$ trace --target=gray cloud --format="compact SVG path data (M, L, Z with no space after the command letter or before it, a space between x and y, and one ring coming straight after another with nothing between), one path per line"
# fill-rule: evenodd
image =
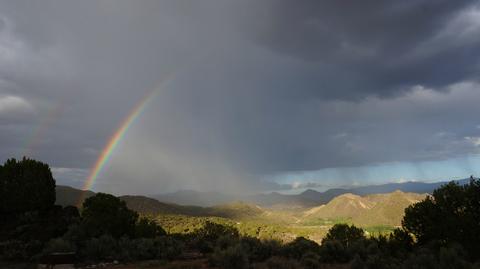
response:
M61 182L77 185L92 165L109 138L136 103L166 79L170 79L129 130L98 180L97 188L118 193L152 193L183 188L245 190L265 189L264 177L272 174L325 168L368 165L384 162L438 160L478 153L479 121L472 112L480 100L478 93L480 13L478 1L375 1L342 3L309 1L301 4L285 1L168 1L154 2L118 1L1 1L0 17L0 157L4 159L25 153L50 163ZM17 100L14 111L4 100Z

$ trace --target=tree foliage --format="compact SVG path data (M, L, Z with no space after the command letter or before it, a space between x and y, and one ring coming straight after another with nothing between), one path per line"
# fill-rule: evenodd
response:
M300 259L304 254L310 251L317 252L319 248L319 245L313 241L310 240L303 237L299 237L285 245L282 252L283 252L284 256Z
M340 242L343 246L347 247L357 240L365 238L363 229L355 227L354 225L349 226L348 224L335 224L328 232L325 237L322 241L322 243L329 241L336 241Z
M55 201L55 181L52 176L51 170L47 164L24 157L20 162L15 159L10 159L5 162L3 166L0 166L0 213L20 213L30 211L43 210L48 209L54 205Z
M136 224L135 229L135 236L139 238L154 238L158 236L162 236L166 235L166 233L164 229L160 226L153 220L143 217L141 218L140 218Z
M434 191L432 196L427 198L423 201L408 207L405 211L405 216L402 222L404 229L414 235L420 244L425 244L432 241L436 241L444 245L459 243L465 248L472 258L479 258L480 256L480 225L480 181L477 179L472 179L470 183L465 185L460 185L453 182L449 183Z
M116 238L126 235L129 236L133 236L135 232L135 225L138 218L138 213L127 208L126 203L113 195L103 193L99 193L94 196L87 198L83 204L83 209L82 213L83 223L88 235L96 237L104 234L108 234Z

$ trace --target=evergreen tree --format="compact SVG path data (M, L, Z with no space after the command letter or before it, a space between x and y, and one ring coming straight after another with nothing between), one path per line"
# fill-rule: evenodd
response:
M20 162L15 159L10 159L5 162L3 166L0 166L0 213L20 213L29 211L44 210L48 209L54 205L55 201L55 181L52 176L51 170L47 164L24 157Z

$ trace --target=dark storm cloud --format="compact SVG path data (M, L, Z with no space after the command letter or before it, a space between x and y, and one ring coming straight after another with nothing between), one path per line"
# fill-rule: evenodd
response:
M306 1L301 3L289 1L26 1L2 1L0 6L0 131L2 160L26 152L51 164L60 181L79 186L109 138L136 103L156 87L161 88L119 145L97 184L99 189L121 193L152 193L183 188L246 190L282 189L292 187L260 179L272 174L335 167L370 165L383 162L436 160L476 153L480 134L476 114L471 111L480 100L478 78L480 63L480 10L477 1ZM158 84L169 78L170 83Z
M476 1L304 1L301 5L291 1L270 1L269 8L262 9L245 22L246 33L256 42L279 53L299 58L311 64L307 71L311 74L306 82L304 77L300 77L297 82L301 84L307 97L327 97L344 99L359 98L372 94L383 96L395 95L411 86L419 84L427 86L440 88L464 79L478 79L479 39L474 37L478 32L468 32L471 23L460 15ZM478 9L477 15L473 22L478 25Z

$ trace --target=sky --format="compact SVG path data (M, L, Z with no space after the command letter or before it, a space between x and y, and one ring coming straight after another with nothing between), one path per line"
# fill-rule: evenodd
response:
M480 174L480 119L478 115L480 100L480 1L392 1L289 1L285 0L243 1L136 1L110 0L88 1L0 1L0 161L25 156L49 163L58 184L83 188L109 141L138 106L143 105L100 167L91 183L92 190L123 194L156 194L185 189L207 191L248 192L372 184L409 181L436 181L462 178Z

